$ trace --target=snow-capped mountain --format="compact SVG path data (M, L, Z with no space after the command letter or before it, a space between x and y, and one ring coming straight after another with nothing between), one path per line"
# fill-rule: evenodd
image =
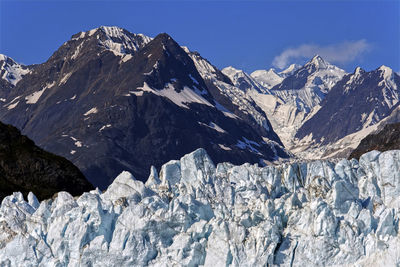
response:
M252 90L261 93L266 93L269 92L263 88L266 87L261 84L259 84L256 80L246 73L244 71L236 69L231 66L223 69L222 68L222 73L229 77L231 81L232 81L234 85L245 92Z
M319 153L312 152L316 157L327 156L335 151L334 146L338 152L341 148L344 152L341 156L347 156L358 144L365 136L378 128L374 127L379 123L385 123L391 117L390 122L395 122L399 112L400 82L400 77L387 66L382 66L377 69L369 72L366 72L359 67L351 74L347 75L333 87L321 104L321 108L298 130L296 137L302 140L302 145L297 148L304 151L312 147L320 151ZM347 147L352 149L343 150ZM325 149L329 146L330 150Z
M252 91L250 87L245 90L243 90L237 87L227 76L205 59L201 57L199 53L189 51L188 49L185 50L193 61L199 73L207 85L210 92L219 104L223 104L224 107L228 107L230 110L234 110L235 115L236 115L251 125L255 129L259 128L259 132L267 142L275 142L278 136L271 138L267 135L276 134L269 131L273 129L264 111L259 107L248 93L247 91ZM246 78L252 79L246 73ZM280 139L277 144L281 144Z
M13 59L2 54L0 54L0 79L1 79L7 82L13 86L15 86L22 78L25 75L29 72L29 68L26 66L16 63Z
M251 73L250 76L262 86L267 89L270 89L283 81L284 77L280 76L278 72L277 74L274 69L270 68L272 69L266 70L257 70Z
M323 138L325 143L335 141L349 134L371 126L390 114L394 106L399 102L400 92L400 77L387 66L382 66L377 69L370 72L366 72L359 67L352 74L348 75L334 86L321 105L321 109L308 121L302 127L296 136L302 138L312 133L313 139L319 141ZM314 128L316 123L322 121L326 122L317 129Z
M302 67L301 65L297 64L290 64L292 65L288 65L290 66L284 70L280 72L279 73L280 76L284 78L285 78L291 75L300 68Z
M264 88L269 89L273 88L275 85L280 84L283 80L285 78L293 74L296 70L300 68L301 66L297 64L291 64L288 68L278 73L272 68L268 70L257 70L251 73L250 76L256 81L264 87Z
M5 101L7 96L15 86L22 78L25 75L29 73L31 66L25 66L21 64L16 63L13 59L2 54L0 54L0 104Z
M256 71L250 76L243 72L230 67L224 70L235 86L246 88L245 98L251 98L259 108L263 110L285 146L293 153L301 158L342 157L347 157L365 136L372 132L382 128L387 123L400 121L397 117L398 109L398 75L386 66L382 66L374 72L367 73L359 67L353 73L348 75L341 69L324 61L320 56L316 56L301 67L291 66L285 73L293 73L285 78L271 70L267 73L273 77L281 77L281 81L271 89L264 88L264 93L250 84L255 84L261 86L260 77L269 77L262 71Z
M85 42L90 42L94 40L103 48L114 53L114 55L122 57L122 61L126 61L130 59L130 54L132 54L138 50L143 47L153 39L142 34L135 34L121 28L113 26L110 27L102 26L101 27L85 32L81 32L76 34L72 36L71 40L73 44L79 43L75 50L71 50L72 54L68 56L72 59L76 59L81 51L82 48L85 44Z
M91 182L102 189L106 188L115 176L123 170L128 170L141 180L147 178L151 165L158 167L168 159L177 158L199 147L206 148L215 162L228 161L237 164L248 162L256 163L274 160L288 156L264 113L251 105L251 100L243 98L232 104L229 97L203 78L205 71L191 57L197 56L184 50L168 34L161 34L153 39L139 34L134 34L116 27L102 27L76 34L59 48L45 63L37 65L17 83L5 101L0 111L1 120L16 126L39 145L49 151L66 157L79 167ZM229 79L216 69L211 75L226 81L226 86L231 86Z
M334 84L342 78L345 72L339 68L326 62L319 56L315 56L303 66L293 64L283 71L277 74L272 68L268 71L258 70L249 75L242 71L229 67L223 71L232 81L235 86L246 88L246 97L252 99L258 107L265 113L272 125L273 129L277 132L283 143L288 148L294 146L293 140L297 131L304 123L308 119L313 116L320 107L319 105ZM266 86L264 90L255 88ZM275 84L272 88L268 85ZM251 86L253 84L258 86Z
M330 64L317 55L302 67L298 69L292 74L286 77L282 82L271 89L271 93L282 99L286 103L296 106L299 111L309 112L320 103L329 91L346 73L345 71L335 66Z
M328 161L286 164L261 168L254 165L234 166L228 162L215 165L203 149L199 150L163 165L159 174L154 167L146 184L137 180L128 172L121 173L104 193L95 189L76 198L65 192L60 192L52 199L40 202L30 193L26 201L19 192L6 197L0 205L0 264L11 266L67 265L72 266L90 265L97 266L164 266L169 265L204 266L396 266L400 261L399 231L400 187L399 150L381 153L374 151L363 155L359 160L343 160L336 163Z

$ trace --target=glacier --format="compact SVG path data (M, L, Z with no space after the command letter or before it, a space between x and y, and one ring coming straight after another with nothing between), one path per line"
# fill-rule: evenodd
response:
M237 166L227 163L221 163L215 166L205 150L199 149L177 160L172 160L162 166L159 174L153 166L149 178L145 184L137 180L128 172L122 172L103 193L97 189L74 198L68 192L60 192L51 199L39 202L31 192L25 200L21 193L15 193L3 199L0 208L0 266L225 266L392 266L400 264L399 216L400 200L400 150L383 152L373 151L365 154L358 160L316 161L289 163L273 166L260 167L248 164Z

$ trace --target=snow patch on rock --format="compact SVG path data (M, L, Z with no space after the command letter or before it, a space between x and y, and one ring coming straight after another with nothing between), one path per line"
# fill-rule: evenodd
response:
M55 84L55 82L51 82L53 83L47 83L42 89L31 94L25 97L26 103L29 104L36 104L40 97L41 97L45 90L50 88L54 86Z

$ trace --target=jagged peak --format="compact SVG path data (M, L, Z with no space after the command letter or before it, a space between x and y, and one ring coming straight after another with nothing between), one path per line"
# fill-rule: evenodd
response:
M360 67L357 67L354 72L354 75L358 76L366 72L365 71L365 70Z
M183 50L183 49L169 34L165 33L160 33L153 39L153 43L157 43L162 45L164 50L169 46L179 47L179 48Z
M243 70L237 69L232 66L228 66L221 70L224 74L229 76L230 75L244 74Z
M393 81L389 83L394 83L393 79L394 77L394 73L395 73L390 67L383 65L381 65L377 70L380 74L380 75L383 79L387 81L391 80Z
M17 63L14 59L4 54L0 54L0 61L6 61L9 65L11 62L11 65L19 65L23 66L23 64L21 64Z
M271 68L267 70L256 70L251 73L250 76L254 78L256 77L265 76L269 77L271 76L275 77L280 77L280 76L276 71L274 68Z
M128 31L123 28L116 26L100 26L100 27L95 30L97 30L99 29L109 36L112 37L118 37L123 33Z
M336 66L331 64L320 56L318 55L316 55L301 68L300 69L304 68L305 69L310 73L312 73L322 71L331 70L336 72L342 76L346 74L346 71Z
M284 70L276 74L283 77L286 77L292 74L297 70L301 68L301 65L297 64L292 64Z
M163 40L169 40L173 38L168 34L164 32L163 33L159 33L155 38L155 39L157 38Z
M148 43L152 40L152 38L142 34L138 34L132 33L125 29L120 27L114 26L102 26L86 31L80 32L72 36L71 41L74 42L80 41L80 45L87 40L94 38L98 39L98 44L102 47L112 52L117 56L122 56L133 53ZM80 48L77 48L73 53L73 58L75 58L79 52Z
M379 70L382 72L388 73L392 73L393 71L391 68L385 65L381 65L378 69Z
M291 74L292 73L298 69L301 68L301 65L297 64L293 63L295 64L292 64L287 68L284 70L278 73L281 75ZM274 72L276 73L275 70Z
M30 72L29 71L28 67L22 64L20 64L15 61L10 57L3 54L0 54L0 62L4 62L0 65L0 79L2 79L14 86L23 78L21 77L25 75Z
M304 65L307 66L311 66L311 65L316 67L317 69L326 68L330 65L329 63L325 61L322 57L317 54L311 60Z
M191 53L191 52L187 46L181 46L181 47L187 54Z
M315 54L312 59L311 61L324 61L322 57L318 54Z
M144 36L146 35L132 33L129 31L123 28L116 26L99 26L101 27L91 29L87 31L83 31L73 35L72 38L73 39L77 40L85 37L89 37L100 31L110 38L121 38L122 35L128 35L126 34L135 35L139 35Z
M9 57L5 55L0 53L0 61L6 61L8 58Z
M186 56L188 54L171 36L166 33L159 33L155 38L151 40L151 45L153 48L151 49L161 49L164 51L163 55L169 56L171 51L173 53L183 54L183 52Z

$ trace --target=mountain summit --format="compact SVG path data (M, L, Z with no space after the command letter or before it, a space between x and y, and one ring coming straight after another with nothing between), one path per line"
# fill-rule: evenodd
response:
M92 184L102 189L106 188L117 174L124 170L130 171L139 179L146 179L152 165L158 168L165 160L177 158L200 147L207 149L215 162L229 161L238 165L245 162L260 163L277 160L282 157L288 157L279 138L273 130L265 114L251 106L245 111L230 102L223 92L204 80L202 69L193 60L192 53L184 49L165 33L157 35L154 39L140 34L134 34L117 27L101 27L88 31L75 34L66 42L44 63L36 66L18 82L5 100L0 110L0 120L16 126L39 145L52 152L66 157L79 167ZM222 79L230 80L219 72Z
M312 108L320 103L324 97L337 81L341 80L346 73L345 71L323 60L320 56L316 55L302 67L298 69L291 75L285 78L282 82L271 89L272 93L276 95L285 101L285 103L290 103L297 106L298 110L309 112Z

